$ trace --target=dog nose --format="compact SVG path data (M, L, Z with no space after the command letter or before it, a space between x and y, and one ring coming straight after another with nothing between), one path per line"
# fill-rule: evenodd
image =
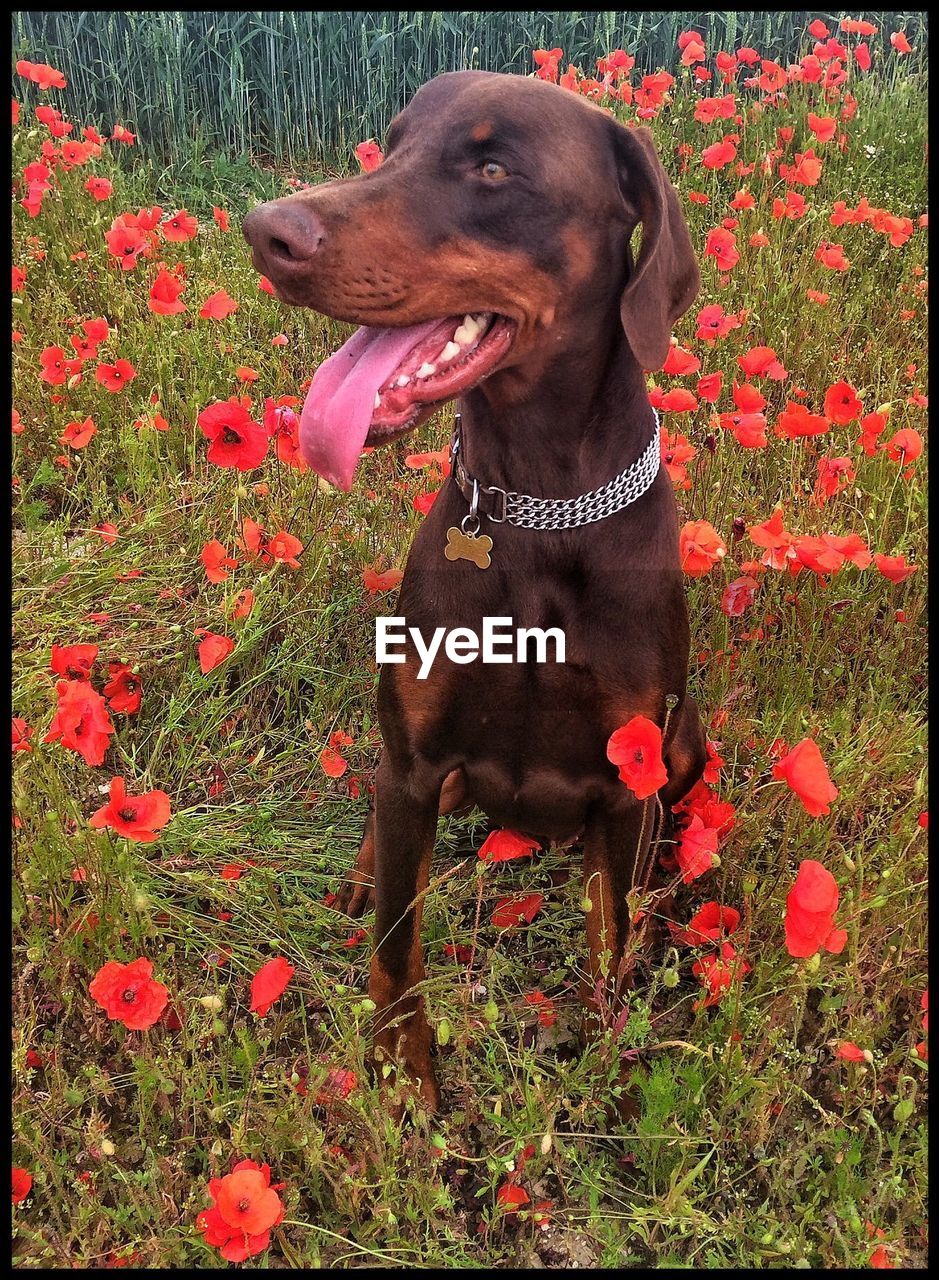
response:
M265 263L274 268L291 272L306 266L318 250L325 237L325 228L316 214L301 203L291 203L289 199L266 202L253 210L244 218L242 229L249 244L258 252Z

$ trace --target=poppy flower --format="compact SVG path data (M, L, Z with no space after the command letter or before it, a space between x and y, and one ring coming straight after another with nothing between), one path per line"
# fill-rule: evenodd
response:
M701 366L701 362L699 358L673 340L669 347L668 355L662 369L663 374L671 376L681 376L698 372Z
M607 757L617 767L620 779L630 788L638 799L643 800L657 792L669 780L662 756L662 732L654 722L641 715L637 715L611 735L607 744Z
M876 553L873 556L873 561L880 573L894 583L900 583L918 571L918 565L907 565L905 555L889 556Z
M89 993L94 1001L104 1009L110 1019L119 1021L132 1030L143 1030L155 1024L168 1003L168 991L164 985L152 979L153 963L145 957L126 964L110 960L101 967L89 985Z
M99 651L98 646L93 644L78 644L63 646L54 643L51 649L50 670L68 680L88 680Z
M230 1262L242 1262L265 1251L270 1245L270 1230L284 1219L284 1208L277 1193L285 1184L270 1185L270 1167L266 1164L259 1166L254 1161L244 1160L235 1165L231 1174L210 1180L209 1191L214 1206L197 1214L196 1225L207 1244L220 1250L221 1256Z
M835 879L819 861L806 859L801 862L795 883L786 898L785 930L787 951L796 958L807 958L817 953L822 947L834 954L840 954L847 941L847 931L835 929L834 916L838 906L839 892Z
M854 388L847 382L842 380L835 383L827 389L824 402L824 413L831 421L840 425L847 425L855 419L863 409L863 405Z
M830 780L825 762L817 745L811 738L807 737L799 743L772 768L772 775L775 779L784 781L797 795L808 813L814 817L826 815L830 812L830 803L836 799L839 793Z
M180 297L185 287L184 282L166 268L161 268L151 287L148 302L148 307L151 312L162 315L173 315L187 311L186 304L180 301Z
M502 898L498 901L491 917L492 923L496 928L505 929L518 927L524 923L531 923L541 908L544 896L540 893L533 893L522 896L510 896Z
M97 432L98 428L89 416L84 421L80 422L75 421L68 423L59 439L59 443L75 449L80 449L85 447Z
M496 1195L497 1203L504 1209L507 1214L515 1214L519 1208L530 1203L530 1196L524 1188L506 1180L499 1188Z
M134 714L140 709L142 697L142 686L139 678L130 665L122 662L110 661L109 666L109 679L101 688L111 710L127 715Z
M222 467L233 467L243 471L252 470L263 462L268 450L269 438L262 426L255 422L240 401L233 397L226 401L214 402L199 414L198 423L204 435L212 442L207 454L208 461Z
M819 460L817 467L817 477L812 501L820 507L855 481L855 472L851 458L846 456L837 458L826 456Z
M720 271L730 271L739 260L739 253L736 247L736 239L733 233L723 228L713 228L708 232L704 249L704 255L713 257Z
M214 583L225 581L230 577L226 570L237 568L239 563L236 559L229 556L223 544L217 540L212 540L204 545L200 554L200 558L205 568L207 578L209 582Z
M694 813L688 824L681 832L675 852L676 859L681 870L683 883L688 884L712 869L715 864L719 838L717 829L706 827L701 817Z
M136 370L130 362L124 359L119 359L112 365L104 363L98 365L95 372L96 380L110 392L115 393L121 392L136 376Z
M842 1060L853 1062L861 1062L866 1061L865 1052L854 1043L849 1041L840 1043L835 1052L835 1056Z
M22 77L36 84L41 91L51 88L63 89L67 87L68 82L64 74L48 64L42 63L35 63L25 60L18 60L15 65L16 73Z
M478 851L478 857L485 862L502 862L528 856L541 848L539 842L510 829L492 831Z
M251 998L250 1011L255 1012L261 1017L266 1016L272 1006L285 990L295 971L295 967L281 957L275 957L264 964L254 976L251 983Z
M169 821L171 814L170 797L160 789L132 797L127 795L124 780L115 776L111 781L109 789L109 802L97 810L89 820L89 825L96 829L110 828L118 834L134 842L151 843L158 839L158 833Z
M253 607L255 598L254 592L249 589L244 589L239 594L236 599L232 614L232 618L239 619L249 616Z
M363 584L371 596L379 592L391 590L399 585L403 577L403 571L393 568L381 573L376 572L370 565L363 570Z
M223 232L229 231L230 225L229 215L226 211L218 207L213 206L213 217L219 229Z
M741 917L738 910L720 905L717 901L711 901L702 905L693 916L684 930L672 927L672 937L674 942L691 946L701 946L711 942L715 942L734 933L739 925Z
M380 148L372 138L358 144L355 149L355 155L363 172L371 172L379 167L384 157Z
M823 241L815 252L815 259L828 269L836 271L846 271L850 268L851 263L844 253L843 245L830 243Z
M917 431L911 428L904 428L896 432L881 448L891 460L905 465L914 461L922 454L924 446L923 438Z
M151 250L151 241L147 234L138 226L116 225L105 233L105 240L110 254L117 258L122 270L128 272L136 267L141 256L148 255Z
M295 537L281 530L267 541L267 550L272 558L286 564L293 569L297 569L301 566L297 558L304 550L303 544Z
M893 48L901 55L905 55L912 52L912 48L904 32L893 32L890 37L890 42Z
M784 411L778 414L775 426L775 434L781 438L794 439L817 436L828 431L830 424L825 416L813 414L802 404L789 400Z
M80 754L88 765L99 765L103 762L113 729L104 698L91 687L88 679L59 681L56 687L57 709L43 743L61 740L63 746Z
M707 989L708 995L694 1005L695 1009L711 1007L720 1001L734 983L741 981L752 967L739 956L730 942L723 942L718 952L703 956L692 966L692 972Z
M113 187L111 183L108 179L96 176L92 176L85 182L85 188L96 202L101 202L110 198L113 193Z
M201 628L196 632L204 637L198 647L200 667L203 674L207 674L223 662L233 651L235 647L234 641L225 636Z
M673 388L664 394L659 401L658 407L661 411L678 413L691 412L698 408L698 401L694 394L685 388Z
M320 753L320 766L329 777L337 778L342 776L348 770L348 763L334 745L329 745Z
M45 348L40 354L40 378L51 385L61 385L65 383L68 377L67 360L66 351L60 346L55 345Z
M32 1175L24 1168L13 1166L12 1171L12 1203L17 1204L23 1201L30 1193L33 1183Z
M750 576L743 576L735 579L725 587L721 599L721 610L729 617L740 617L751 604L759 587L758 581Z
M208 318L216 320L223 320L238 310L239 303L231 297L225 290L221 289L208 297L199 312L200 318Z
M19 717L12 717L12 753L32 753L32 747L28 740L32 734L32 729L24 719Z
M194 238L198 230L198 220L182 208L161 224L162 234L167 242L185 242Z
M680 531L679 546L681 565L683 572L692 577L702 577L726 555L726 545L709 522L703 520L686 522Z
M692 461L698 452L685 436L677 433L670 435L665 427L660 427L661 462L675 487L688 490L693 486L684 463Z
M789 561L796 558L795 537L783 527L782 508L778 506L769 520L760 525L750 526L747 530L748 535L755 544L766 549L760 562L774 569L784 569Z
M537 1018L540 1025L546 1028L553 1026L557 1020L557 1016L554 1006L553 1001L542 992L537 990L525 995L524 999L527 1004L537 1009Z

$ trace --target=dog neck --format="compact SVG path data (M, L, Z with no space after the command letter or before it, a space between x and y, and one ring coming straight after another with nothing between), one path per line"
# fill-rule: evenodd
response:
M481 483L547 498L575 497L601 487L639 458L656 428L642 372L618 324L610 342L592 348L585 342L582 349L551 360L540 376L519 393L519 379L493 377L459 401L465 465Z

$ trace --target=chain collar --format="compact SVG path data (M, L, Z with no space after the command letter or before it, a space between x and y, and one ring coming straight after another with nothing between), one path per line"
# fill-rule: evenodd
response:
M651 486L659 470L661 453L658 412L653 408L655 430L651 441L637 460L601 488L572 499L545 499L481 484L466 472L461 431L461 415L457 412L450 448L452 474L459 489L470 505L467 519L479 529L479 515L484 515L495 524L507 523L529 529L552 530L574 528L607 518L634 502Z

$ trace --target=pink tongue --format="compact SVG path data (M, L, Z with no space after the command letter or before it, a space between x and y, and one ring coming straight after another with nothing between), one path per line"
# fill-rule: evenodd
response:
M411 349L441 323L438 319L405 328L360 327L338 351L317 368L300 415L300 445L302 454L312 469L338 488L348 491L351 487L356 466L367 436L374 409L375 395Z

